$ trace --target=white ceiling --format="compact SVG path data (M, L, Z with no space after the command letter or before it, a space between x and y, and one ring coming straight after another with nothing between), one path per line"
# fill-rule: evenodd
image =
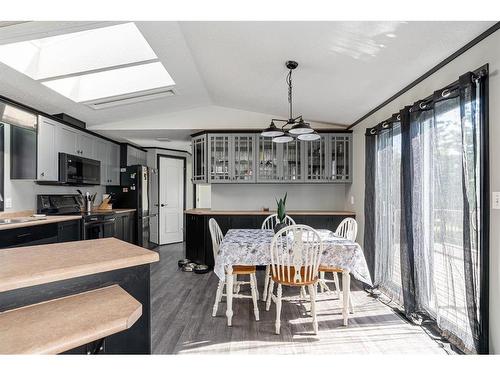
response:
M159 135L186 140L186 129L249 127L264 127L270 116L287 117L287 93L284 62L292 58L300 63L294 74L294 114L303 114L306 120L331 124L350 124L491 26L494 22L135 22L176 83L176 96L101 110L95 110L73 102L3 64L0 64L0 94L50 113L65 112L88 123L89 127L116 138L136 139L146 147ZM2 22L0 26L0 44L31 39L114 24L99 22L34 22L16 23Z

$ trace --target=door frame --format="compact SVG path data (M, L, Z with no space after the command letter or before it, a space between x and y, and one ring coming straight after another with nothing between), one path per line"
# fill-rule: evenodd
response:
M183 182L184 187L183 192L183 212L186 208L186 201L187 183L186 178L187 180L187 172L186 168L187 162L187 156L168 155L162 154L157 154L157 158L158 182L157 198L158 206L158 224L157 222L158 228L157 227L158 235L158 245L161 246L160 241L160 220L161 216L159 212L160 210L160 195L161 177L160 162L161 158L179 159L183 161L183 176L184 184ZM185 216L183 213L183 241L185 241Z

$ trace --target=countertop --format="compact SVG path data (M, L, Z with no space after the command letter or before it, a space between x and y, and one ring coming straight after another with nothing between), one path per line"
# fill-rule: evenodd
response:
M184 211L186 214L190 214L206 216L212 215L216 216L217 215L223 216L224 215L258 215L267 216L276 213L275 211L249 210L247 211L243 210L239 211L223 210L199 209L189 209ZM287 214L291 216L298 215L308 215L315 216L313 215L324 216L355 216L354 212L347 211L309 210L287 210Z
M5 224L0 224L0 230L10 229L40 225L81 219L85 213L83 211L81 215L49 215L44 218L41 218L36 220ZM22 211L20 212L16 212L4 213L0 214L0 219L21 219L25 220L34 219L30 216L34 213L31 211ZM96 209L91 210L91 214L118 214L131 212L135 212L137 209L120 208L108 210Z
M110 209L100 209L96 208L91 211L91 213L99 213L97 214L104 213L113 213L117 214L130 212L134 212L137 210L135 209L122 208Z
M60 222L76 220L79 220L83 217L80 215L61 215L59 216L46 216L45 218L39 219L32 221L28 221L20 222L5 224L0 224L0 230L13 229L15 228L26 227L55 223ZM33 219L32 217L28 216L11 216L10 219Z
M0 313L0 354L56 354L125 330L131 327L142 315L142 305L118 285L111 286L39 303Z
M160 259L158 253L143 248L114 238L101 239L61 243L4 249L0 251L0 292L88 275L156 262Z

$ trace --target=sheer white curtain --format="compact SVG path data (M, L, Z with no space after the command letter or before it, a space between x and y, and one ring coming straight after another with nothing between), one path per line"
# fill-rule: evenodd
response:
M401 285L400 241L401 205L400 195L401 191L401 127L400 122L391 123L391 127L378 135L376 140L375 207L375 271L374 280L377 287L399 303L403 304Z

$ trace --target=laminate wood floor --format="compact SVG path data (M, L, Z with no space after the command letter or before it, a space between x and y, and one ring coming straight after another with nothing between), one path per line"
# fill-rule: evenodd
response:
M219 307L216 318L211 316L218 279L213 272L204 275L182 272L177 266L177 260L184 258L184 243L158 247L161 261L152 265L151 279L152 309L152 349L155 354L293 354L415 354L447 354L441 345L432 339L419 327L409 324L387 306L376 300L359 288L352 292L356 312L351 316L348 328L342 325L341 305L335 295L318 294L317 307L318 311L319 331L317 336L313 334L310 314L310 303L303 301L283 302L281 335L274 335L275 305L266 313L264 302L259 301L260 322L254 320L252 303L250 299L233 299L233 327L227 327L225 315L225 297ZM263 289L263 271L258 271L259 291ZM289 295L299 294L297 289L283 291Z

